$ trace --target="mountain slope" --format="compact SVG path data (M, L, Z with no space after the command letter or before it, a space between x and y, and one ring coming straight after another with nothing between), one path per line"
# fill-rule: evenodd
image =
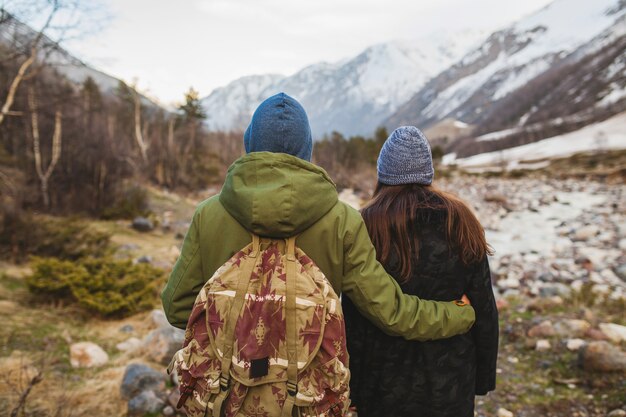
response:
M202 101L208 116L208 126L212 129L232 130L245 129L254 108L265 98L282 91L295 97L303 104L308 113L314 135L317 139L324 134L336 130L348 135L359 134L371 134L381 121L394 111L433 76L442 71L458 59L482 38L482 34L475 32L465 32L451 36L438 35L412 42L392 42L369 47L354 58L335 63L320 63L309 66L289 77L269 76L244 77L216 90Z
M47 67L54 70L75 85L81 85L90 77L104 93L113 94L122 80L98 70L86 64L46 36L42 36L40 43L38 58L41 62L45 62ZM35 30L4 11L0 26L0 45L11 51L28 55L31 43L38 34ZM143 104L154 108L163 107L151 98L141 95Z
M394 114L384 122L389 127L405 124L414 124L425 127L445 118L450 117L478 126L479 133L535 122L550 113L553 117L562 117L576 113L582 105L570 105L583 102L587 108L596 104L607 90L621 90L625 79L621 76L624 46L620 39L626 32L626 2L622 0L556 0L545 8L505 29L492 34L483 44L454 65L431 80ZM586 73L578 72L577 83L596 86L586 89L577 87L573 80L569 84L575 97L562 96L565 84L561 83L562 90L553 90L562 78L567 76L584 59L603 50L605 56L598 62L585 62ZM600 71L607 71L612 65L613 74L604 80L593 75ZM532 92L528 87L542 75L545 82L536 82ZM618 92L607 100L619 101ZM529 95L535 95L534 99L528 100Z

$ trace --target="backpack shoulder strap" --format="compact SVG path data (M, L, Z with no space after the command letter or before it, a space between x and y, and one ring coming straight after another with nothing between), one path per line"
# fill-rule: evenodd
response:
M298 368L297 343L296 306L296 265L295 246L296 236L286 239L286 303L285 307L286 311L286 335L288 360L287 373L287 391L288 395L283 406L281 417L291 417L297 393L297 378Z
M260 237L252 233L252 250L242 267L236 291L227 320L225 322L224 339L225 343L221 366L220 385L221 391L214 403L212 416L221 416L221 408L230 391L230 369L232 364L234 337L235 325L239 314L243 306L247 289L255 266L260 249Z

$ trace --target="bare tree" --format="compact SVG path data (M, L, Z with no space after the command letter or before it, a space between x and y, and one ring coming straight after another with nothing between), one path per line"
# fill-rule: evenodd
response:
M36 171L40 181L40 186L45 208L48 209L50 205L49 193L48 186L50 177L58 162L61 154L61 128L62 116L59 110L55 111L54 130L52 141L52 151L51 160L47 168L44 173L42 162L38 116L36 100L34 88L29 88L28 100L31 114L31 122L33 141L33 150L34 154Z
M27 57L20 66L17 73L11 83L8 92L1 109L0 110L0 126L7 115L12 115L11 108L14 102L16 93L19 86L26 76L29 70L37 58L40 44L45 32L49 27L55 15L56 15L60 8L58 0L51 0L52 7L45 22L31 42L29 55ZM2 10L3 17L6 13L4 10Z
M142 158L144 164L148 162L147 153L148 145L144 138L142 127L141 116L141 97L137 91L135 83L131 88L134 104L134 124L135 138L140 150Z

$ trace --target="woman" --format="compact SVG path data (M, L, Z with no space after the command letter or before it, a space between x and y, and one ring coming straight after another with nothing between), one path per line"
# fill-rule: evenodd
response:
M394 131L384 144L378 160L378 184L372 200L362 213L379 260L407 293L434 300L460 299L463 294L467 294L476 312L476 322L469 333L438 341L414 342L386 335L361 316L348 298L343 298L352 376L351 386L353 403L357 408L359 417L474 417L474 395L483 395L494 389L498 341L498 316L492 289L487 258L492 252L486 241L483 228L467 205L458 198L431 186L434 173L430 147L424 135L415 127L400 127Z

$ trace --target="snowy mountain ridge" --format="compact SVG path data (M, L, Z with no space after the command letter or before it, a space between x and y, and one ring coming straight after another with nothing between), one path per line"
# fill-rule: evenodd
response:
M307 110L315 138L336 130L348 135L359 134L371 134L384 118L390 115L432 77L445 69L485 38L485 32L465 31L457 34L435 34L423 39L411 41L396 41L370 46L355 57L334 63L321 63L311 65L290 76L266 75L243 77L215 90L202 101L208 116L207 124L210 129L223 130L241 130L245 128L254 109L265 98L282 91L297 98Z
M472 124L479 124L488 119L495 109L494 104L521 88L534 79L561 64L579 59L598 50L624 35L626 31L626 5L624 0L556 0L544 8L504 29L494 33L478 48L466 55L457 63L433 79L387 120L386 125L411 124L426 126L450 116Z

